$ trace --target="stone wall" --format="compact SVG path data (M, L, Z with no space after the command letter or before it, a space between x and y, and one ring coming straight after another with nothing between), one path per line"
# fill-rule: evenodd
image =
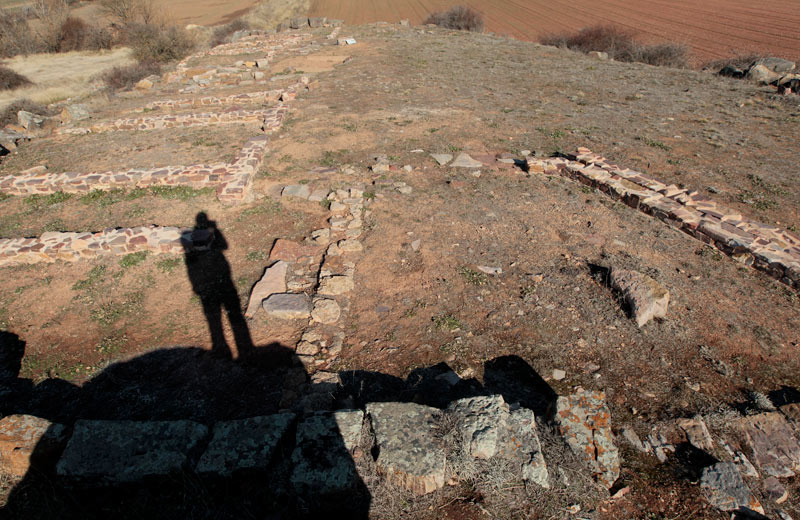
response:
M733 210L723 207L701 193L666 184L636 171L620 167L585 148L581 148L570 158L538 159L528 158L528 169L534 173L558 173L604 192L611 197L645 213L660 219L675 228L707 244L715 247L739 261L762 271L789 286L800 290L800 236L789 231L755 221Z

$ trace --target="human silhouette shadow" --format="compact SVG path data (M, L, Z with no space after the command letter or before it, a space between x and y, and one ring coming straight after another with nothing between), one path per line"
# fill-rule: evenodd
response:
M193 290L201 302L208 326L214 355L221 358L232 358L232 352L225 338L222 317L224 311L228 317L239 356L247 356L254 347L245 318L242 312L240 299L232 278L230 266L223 252L228 249L227 241L215 221L210 220L205 212L199 212L196 216L196 223L194 228L182 236L182 243L184 247L184 258L188 276Z

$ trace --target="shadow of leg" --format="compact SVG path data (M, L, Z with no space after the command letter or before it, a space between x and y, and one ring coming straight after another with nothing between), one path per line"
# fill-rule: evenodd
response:
M222 311L220 302L213 298L207 297L203 299L203 307L205 316L208 324L212 345L212 354L217 357L225 359L231 359L232 355L224 335L222 324Z

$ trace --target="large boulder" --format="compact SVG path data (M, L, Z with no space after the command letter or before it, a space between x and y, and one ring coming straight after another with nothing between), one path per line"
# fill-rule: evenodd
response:
M436 425L441 413L437 409L413 403L386 402L388 403L368 403L366 410L373 429L378 455L376 463L379 470L389 483L408 489L417 494L427 494L443 487L445 483L446 455L435 434Z
M43 127L47 119L46 117L36 114L22 110L17 112L18 121L20 126L27 130L32 130L39 129Z

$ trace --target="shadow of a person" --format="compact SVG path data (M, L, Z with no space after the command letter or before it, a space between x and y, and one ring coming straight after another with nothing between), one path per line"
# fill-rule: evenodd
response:
M223 253L228 247L226 240L214 221L210 220L205 212L199 212L196 216L196 224L193 230L183 237L184 257L188 276L194 291L200 299L208 325L212 344L212 352L215 356L228 359L232 358L232 353L224 335L222 316L223 308L226 313L233 333L238 355L242 358L252 351L253 345L247 324L241 309L239 297L232 279L230 266Z

